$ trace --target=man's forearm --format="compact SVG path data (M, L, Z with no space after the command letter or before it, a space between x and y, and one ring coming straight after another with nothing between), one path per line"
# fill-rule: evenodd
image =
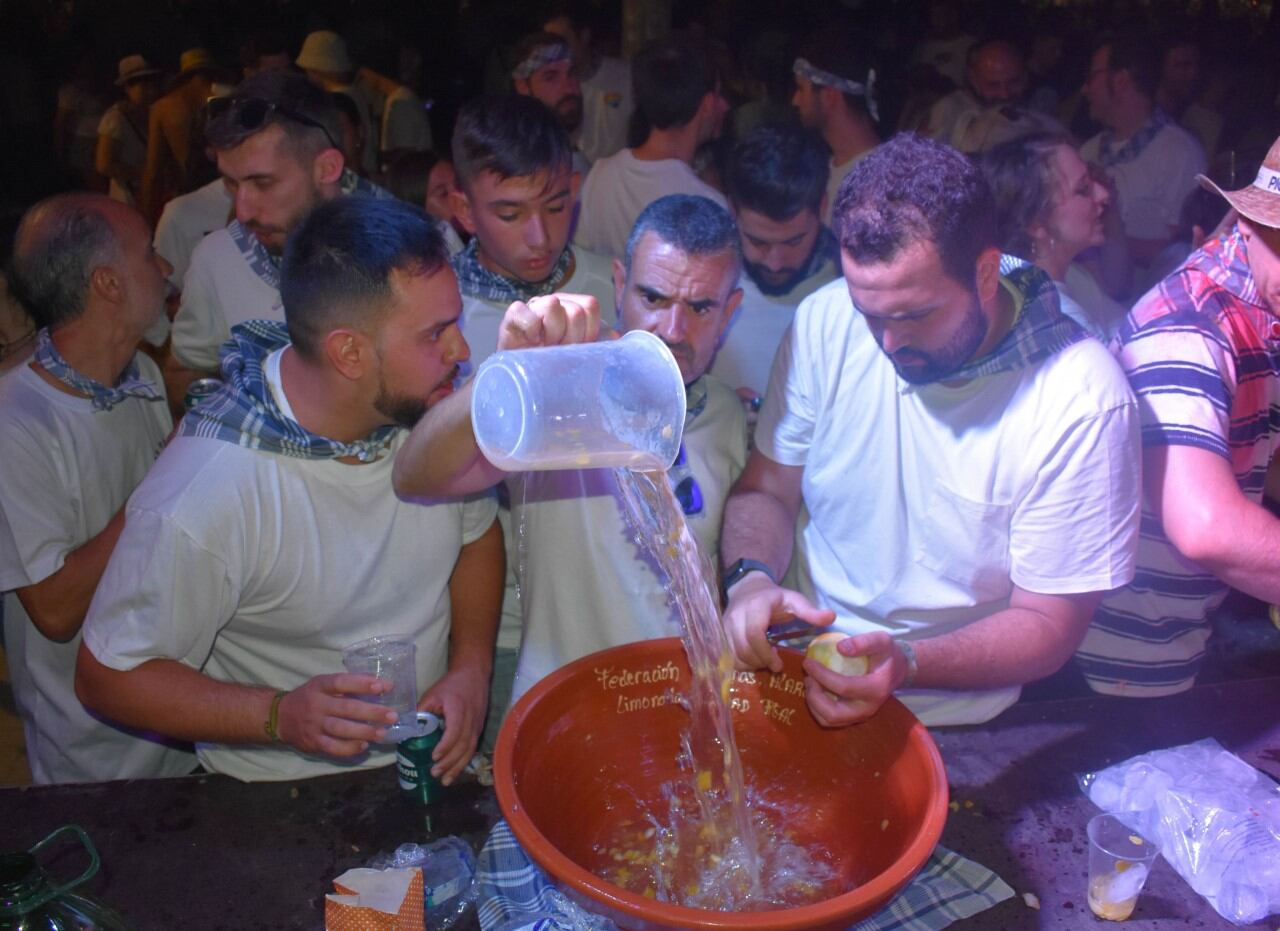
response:
M497 483L504 474L485 459L477 445L470 419L472 382L429 409L413 430L397 455L393 471L393 485L397 495L405 499L464 495L480 491Z
M1242 497L1231 513L1220 514L1213 527L1203 530L1195 541L1183 541L1184 554L1198 563L1201 567L1232 587L1269 604L1280 604L1280 520L1263 507Z
M1102 593L1065 596L1034 596L1055 601L1054 610L1041 610L1034 607L1014 605L948 634L912 641L919 666L913 687L939 689L985 689L1020 685L1052 675L1069 660L1082 639Z
M721 558L724 569L731 566L739 559L753 559L764 563L770 567L776 579L781 579L790 564L794 542L795 514L780 500L766 491L745 489L732 493L727 500L720 545Z
M47 638L61 642L70 641L81 628L94 593L125 523L125 510L121 508L102 531L68 554L61 568L40 582L15 591L35 627Z
M218 681L176 660L153 659L125 672L102 665L82 643L77 664L76 694L87 707L118 723L134 728L152 731L180 740L216 743L270 743L265 727L275 690Z

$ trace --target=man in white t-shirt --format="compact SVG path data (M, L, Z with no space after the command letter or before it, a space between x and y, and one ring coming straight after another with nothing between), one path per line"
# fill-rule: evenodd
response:
M634 59L633 72L636 109L648 130L645 140L637 147L624 149L594 164L583 186L580 212L573 242L586 249L615 258L620 258L639 214L652 202L669 194L682 193L706 197L726 207L724 196L697 177L692 167L698 147L719 137L728 107L709 51L697 42L680 37L670 37L651 44Z
M612 267L609 260L568 243L579 176L573 171L571 146L566 131L550 109L530 97L507 95L471 100L460 112L453 135L453 160L460 185L452 195L455 214L473 239L452 261L463 299L461 327L471 349L471 359L463 368L464 379L497 349L500 325L510 304L561 291L592 295L597 300L603 325L613 327L615 318ZM515 575L516 538L511 528L509 508L500 510L508 551L507 579L491 695L492 716L485 732L484 748L491 749L509 696L520 639L521 613Z
M976 165L954 150L926 139L900 134L866 158L847 179L835 209L844 276L803 301L779 350L749 463L728 499L721 545L727 603L724 619L736 657L745 667L781 667L766 634L769 625L790 616L847 633L839 652L867 658L868 674L844 677L811 660L805 662L807 703L819 723L838 727L868 718L896 691L927 725L988 721L1018 699L1020 684L1051 674L1072 656L1103 593L1132 578L1138 526L1139 458L1136 405L1122 373L1105 348L1059 312L1053 284L1042 271L997 251L992 195ZM779 588L795 544L800 592Z
M869 65L870 58L864 40L839 27L822 30L807 40L793 66L795 86L792 103L803 125L818 132L831 151L826 203L820 220L830 225L832 207L843 179L856 164L879 144L878 109L874 95L875 72Z
M172 349L177 362L196 373L217 371L218 351L234 324L253 319L284 320L279 293L279 262L287 236L317 204L345 193L379 194L379 190L344 170L337 114L326 93L296 73L264 72L243 81L229 98L214 98L205 137L217 154L218 167L233 204L235 220L205 237L194 250L183 284L181 303L172 325Z
M1155 104L1160 64L1158 47L1146 36L1122 36L1104 41L1094 52L1084 90L1092 117L1107 128L1080 146L1081 158L1105 168L1115 183L1119 208L1133 262L1146 266L1169 244L1176 232L1183 203L1196 186L1195 176L1205 170L1206 160L1200 143Z
M416 646L417 708L443 715L445 724L431 771L448 784L470 760L483 722L502 578L502 542L491 499L420 504L396 499L390 483L393 455L424 410L448 395L467 346L457 326L461 306L439 229L422 212L398 201L340 198L318 207L292 237L281 275L287 323L256 321L237 327L223 367L227 385L184 417L179 432L130 500L127 522L89 610L77 672L77 691L87 706L107 718L195 742L204 767L245 780L291 779L393 763L392 747L380 743L396 713L376 701L392 687L386 679L343 673L343 647L376 635L408 639Z
M14 288L44 322L33 360L8 372L0 382L0 444L4 448L5 472L0 487L0 589L4 594L4 640L32 776L38 784L185 774L195 767L191 752L111 726L87 714L74 694L73 680L81 627L93 593L124 524L124 502L154 462L172 427L157 366L136 348L143 333L164 311L169 266L152 248L148 226L135 209L97 195L71 194L45 200L28 211L17 233L12 268Z
M774 355L800 300L840 274L837 240L819 219L825 211L828 160L822 141L803 128L781 125L764 125L753 130L732 149L723 177L741 235L745 275L742 282L743 298L723 338L710 372L735 389L751 411L758 411L765 392Z
M624 59L600 54L594 47L590 5L572 2L552 6L541 28L564 39L570 47L576 73L580 81L583 114L581 126L575 138L576 147L589 164L614 154L626 146L628 126L633 111L631 65Z
M513 694L516 699L541 678L577 658L614 645L682 633L669 603L669 582L652 567L628 530L614 473L606 468L503 474L480 457L465 410L471 390L466 389L418 428L397 462L397 491L405 495L466 494L505 478L520 539L518 562L524 628ZM615 285L623 330L647 330L662 339L672 351L686 385L688 403L681 452L667 476L699 545L710 558L716 553L724 498L746 459L745 417L730 388L706 373L720 336L742 294L737 287L741 256L737 229L728 211L707 199L688 195L670 195L655 202L641 214L621 260L615 263Z

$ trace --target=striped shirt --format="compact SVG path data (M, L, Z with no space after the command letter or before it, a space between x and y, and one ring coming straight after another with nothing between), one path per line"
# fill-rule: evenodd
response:
M1246 249L1238 227L1224 238L1210 241L1138 302L1120 328L1114 347L1138 400L1144 447L1193 446L1224 457L1229 462L1244 495L1260 502L1266 473L1280 434L1280 321L1266 306L1247 263ZM1094 690L1118 695L1157 696L1184 691L1194 685L1210 633L1208 617L1229 591L1226 583L1182 556L1168 540L1158 520L1144 501L1135 581L1104 599L1076 657Z

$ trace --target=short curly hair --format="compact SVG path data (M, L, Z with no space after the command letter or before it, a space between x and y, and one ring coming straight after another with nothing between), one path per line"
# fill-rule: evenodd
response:
M858 263L890 262L912 244L925 239L935 244L945 272L958 282L972 283L980 253L997 246L994 202L989 185L976 165L966 156L949 146L912 134L899 134L872 151L848 173L840 187L833 212L833 225L843 249Z

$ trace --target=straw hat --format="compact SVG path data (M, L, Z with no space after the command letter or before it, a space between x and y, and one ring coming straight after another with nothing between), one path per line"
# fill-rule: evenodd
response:
M215 70L216 66L211 55L205 48L192 48L181 53L179 71L184 76L197 71Z
M114 83L118 86L122 87L133 81L161 74L160 70L151 66L141 54L134 54L122 58L118 64L118 77Z
M1243 216L1263 226L1280 229L1280 138L1276 139L1268 152L1252 185L1233 191L1225 191L1204 175L1196 175L1201 186L1222 196Z
M347 73L354 70L344 40L337 33L327 30L311 32L306 38L295 63L304 70L313 70L334 73Z

